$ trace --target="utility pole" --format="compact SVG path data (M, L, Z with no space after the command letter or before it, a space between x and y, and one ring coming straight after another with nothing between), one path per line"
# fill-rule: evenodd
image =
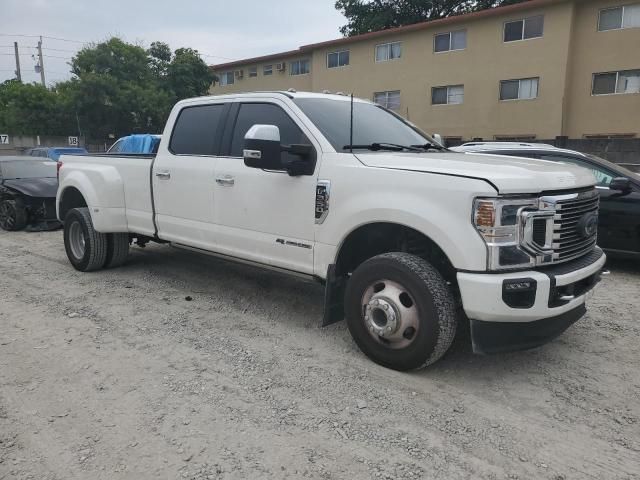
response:
M40 39L37 46L39 59L40 74L41 78L41 82L42 86L46 87L45 78L43 59L42 48L42 36L40 36Z
M15 60L16 66L16 70L15 72L18 82L21 82L21 75L20 64L19 55L18 42L14 42Z

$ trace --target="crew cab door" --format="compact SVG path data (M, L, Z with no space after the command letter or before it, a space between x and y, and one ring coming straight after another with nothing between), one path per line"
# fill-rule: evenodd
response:
M304 273L313 273L313 264L315 221L315 197L318 166L312 175L291 176L285 171L271 171L245 166L243 157L244 137L248 130L255 124L274 125L279 128L282 144L312 144L319 155L319 145L315 144L309 131L286 103L274 99L237 103L231 109L224 136L225 154L217 159L214 213L218 231L218 251L228 255Z
M214 205L216 156L220 149L220 141L229 104L221 103L199 104L193 106L187 105L178 112L174 112L167 125L174 125L172 132L165 132L166 142L162 142L152 169L152 183L158 233L161 239L212 251L215 247Z

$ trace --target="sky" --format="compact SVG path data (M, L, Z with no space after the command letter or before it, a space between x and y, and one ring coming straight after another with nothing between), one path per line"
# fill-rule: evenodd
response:
M0 0L0 82L14 77L15 63L13 43L18 41L23 82L40 81L40 75L33 70L37 62L37 42L42 35L46 85L70 78L68 61L83 46L117 36L128 42L147 47L154 41L164 41L174 50L183 46L198 49L207 65L294 49L303 45L340 37L339 29L347 20L333 7L336 0L89 0Z

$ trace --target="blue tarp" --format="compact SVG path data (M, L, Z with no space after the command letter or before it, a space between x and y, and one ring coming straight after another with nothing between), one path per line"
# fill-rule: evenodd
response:
M156 151L156 147L160 140L159 135L143 134L135 134L123 138L122 141L123 142L122 146L119 150L120 153L152 153Z

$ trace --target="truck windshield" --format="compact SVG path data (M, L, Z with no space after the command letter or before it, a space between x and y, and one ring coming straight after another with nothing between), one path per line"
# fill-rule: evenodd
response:
M398 116L378 105L360 102L354 102L353 123L353 144L361 148L373 145L401 145L410 146L430 144L437 145L435 141L415 127L411 126ZM298 98L293 100L317 127L331 144L337 152L345 152L350 150L350 119L351 101L320 98ZM373 148L373 150L380 150L385 148Z

